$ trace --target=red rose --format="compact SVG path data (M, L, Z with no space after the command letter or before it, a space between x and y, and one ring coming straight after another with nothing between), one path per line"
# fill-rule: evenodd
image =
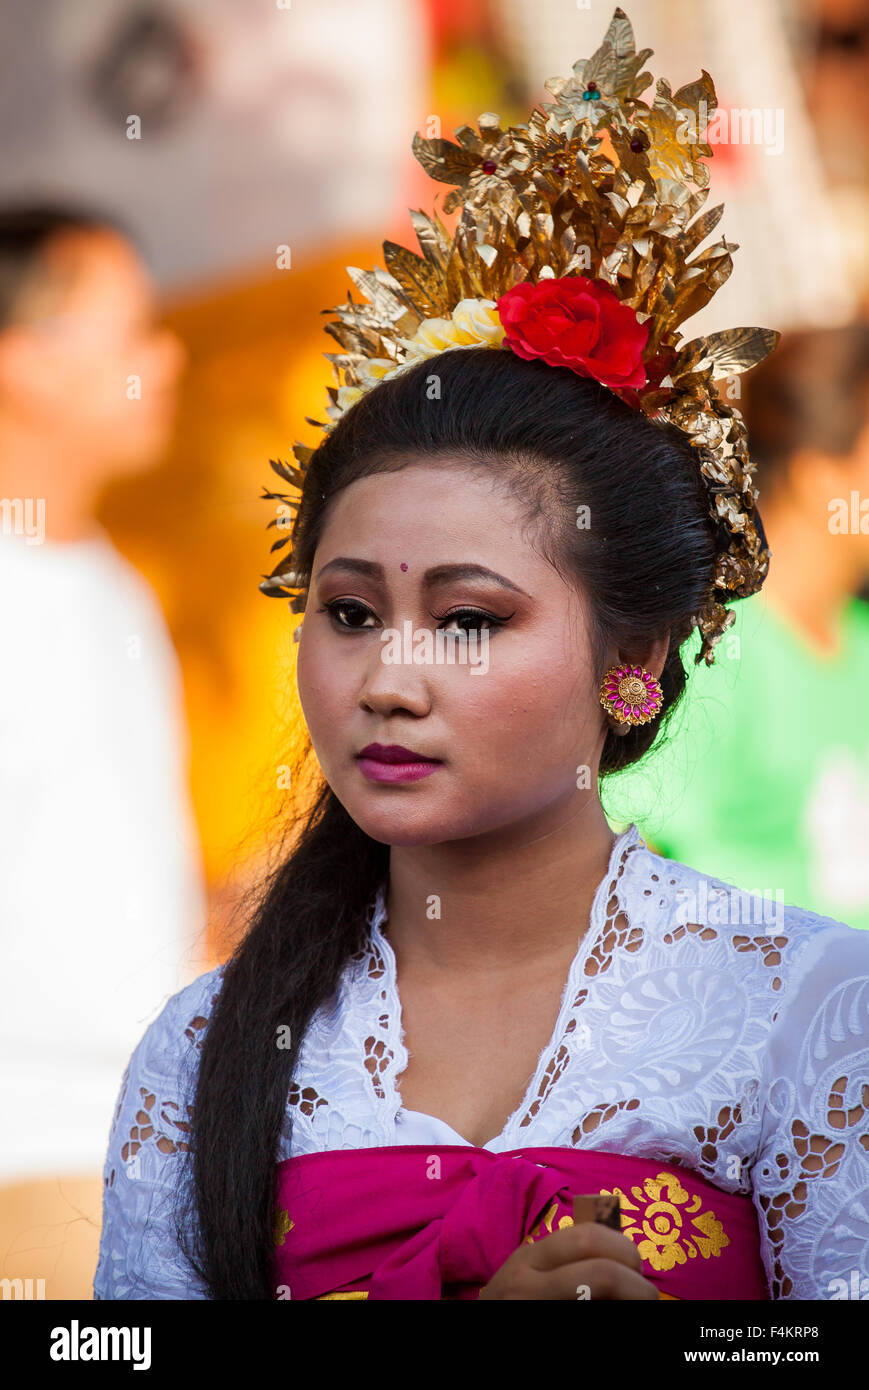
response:
M567 276L520 283L501 296L496 305L505 333L504 344L525 360L540 359L551 365L567 367L580 375L593 377L607 387L637 389L646 384L646 371L641 357L649 334L649 322L639 323L633 309L621 303L609 284L586 276Z

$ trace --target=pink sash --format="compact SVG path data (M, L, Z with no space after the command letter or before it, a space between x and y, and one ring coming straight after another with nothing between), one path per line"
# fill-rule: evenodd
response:
M357 1150L338 1150L294 1157L277 1164L274 1252L275 1297L284 1299L363 1298L383 1300L473 1298L521 1243L539 1240L565 1224L572 1224L572 1195L615 1192L621 1198L622 1230L636 1243L643 1260L643 1275L656 1284L663 1299L761 1300L770 1298L760 1255L757 1216L750 1197L723 1192L697 1174L678 1165L598 1151L541 1146L503 1153L467 1146L388 1146Z

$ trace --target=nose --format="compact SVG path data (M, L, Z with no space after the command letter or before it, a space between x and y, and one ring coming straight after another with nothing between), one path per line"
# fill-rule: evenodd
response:
M359 694L359 705L386 717L395 711L406 711L420 717L429 712L431 707L431 692L425 666L401 659L390 659L393 654L400 658L404 655L400 647L396 654L394 645L382 641L372 653Z

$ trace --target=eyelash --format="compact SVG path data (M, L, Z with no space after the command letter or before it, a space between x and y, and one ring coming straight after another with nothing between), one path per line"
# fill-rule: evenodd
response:
M337 620L336 614L339 609L354 608L373 615L372 610L357 600L335 600L326 603L317 611L321 613L328 612L333 623L338 630L345 632L360 632L374 630L369 627L361 627L353 628ZM512 615L502 621L484 610L469 607L462 607L440 617L433 615L439 623L469 614L492 624L491 631L497 631L502 628ZM464 629L465 633L471 629Z

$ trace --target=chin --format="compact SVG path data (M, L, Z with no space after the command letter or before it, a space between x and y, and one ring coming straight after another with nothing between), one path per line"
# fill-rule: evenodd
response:
M433 806L425 807L420 803L412 809L408 801L397 796L393 804L375 808L370 805L344 803L349 815L372 840L397 848L437 845L474 837L486 828L468 819L458 821L454 812Z
M376 809L369 806L344 803L347 812L364 833L377 842L395 847L410 847L440 843L456 837L454 827L445 825L443 817L433 812L428 814L420 807L415 814L410 812L407 802L396 797L394 804Z

